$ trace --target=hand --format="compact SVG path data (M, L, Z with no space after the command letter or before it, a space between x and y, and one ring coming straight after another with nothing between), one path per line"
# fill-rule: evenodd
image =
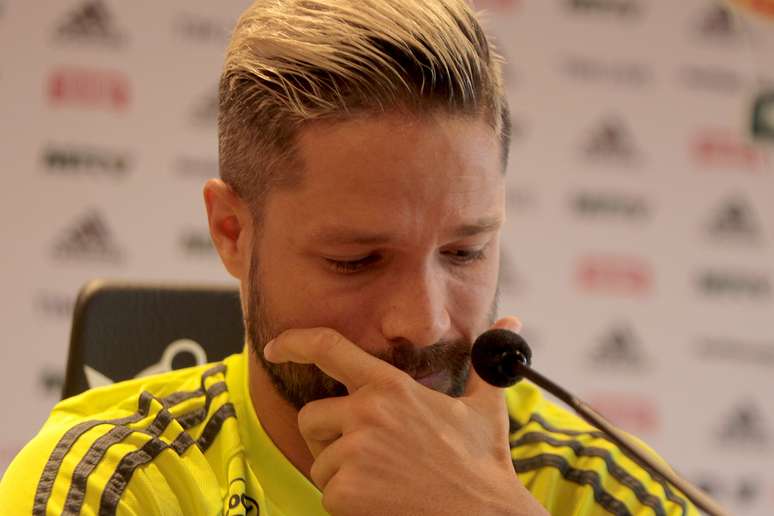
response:
M427 388L402 371L364 351L332 329L318 328L285 331L264 348L269 361L314 364L347 387L349 395L310 402L298 413L299 429L315 459L310 476L323 493L323 506L334 516L365 515L518 515L547 514L519 481L513 468L508 441L507 411L502 390L486 384L472 369L464 397L454 398ZM520 324L516 318L504 318L493 326L518 330Z

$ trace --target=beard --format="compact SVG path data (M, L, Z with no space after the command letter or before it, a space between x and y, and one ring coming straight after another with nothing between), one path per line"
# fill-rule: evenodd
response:
M251 255L247 301L247 315L245 323L248 344L280 395L298 410L311 401L348 394L346 386L323 372L315 364L273 363L264 358L263 351L266 344L287 328L283 328L273 322L267 306L261 296L262 288L256 248ZM428 346L418 347L405 340L393 342L387 351L373 354L375 356L414 377L432 373L442 373L447 379L438 391L457 398L464 393L470 370L470 351L473 343L466 339L437 342ZM497 312L498 292L495 292L487 317L487 327L493 323Z

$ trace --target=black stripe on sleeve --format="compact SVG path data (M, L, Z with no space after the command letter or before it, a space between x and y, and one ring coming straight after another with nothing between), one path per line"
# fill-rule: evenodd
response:
M570 447L577 456L593 457L602 459L611 475L619 482L633 491L637 498L642 504L651 508L656 516L667 516L660 498L650 493L642 483L621 466L615 462L609 450L599 447L585 446L577 440L560 440L541 432L529 432L512 443L512 449L526 444L545 443L555 447Z
M44 468L36 490L32 512L33 516L46 516L46 507L52 491L53 485L63 460L78 438L97 425L109 423L110 424L123 425L137 422L147 416L152 396L146 392L142 392L138 402L138 411L128 417L106 421L95 420L82 422L68 430L57 443Z
M73 471L71 482L64 507L63 515L76 515L80 514L85 495L88 477L95 469L106 453L109 447L121 441L134 431L126 426L115 426L108 432L95 441ZM157 414L153 421L146 430L137 430L141 432L156 437L161 435L173 419L172 415L167 409L162 409Z
M101 497L99 513L100 516L111 516L115 515L120 500L135 470L139 467L149 463L162 452L169 448L181 455L194 443L204 452L213 442L226 419L237 416L234 407L229 401L219 408L208 421L198 441L194 442L190 435L184 431L169 445L157 437L152 438L140 449L125 455L120 462L104 489Z
M664 489L665 497L671 502L679 506L683 516L688 512L686 499L677 496L671 488L669 483L650 467L641 463L633 457L625 450L619 448L610 439L606 434L598 430L580 431L577 430L563 429L553 426L537 413L533 413L530 417L530 421L534 421L549 432L572 436L578 436L587 435L599 438L609 442L615 446L622 453L631 460L640 466L656 482Z
M123 426L137 422L148 416L151 401L155 398L147 391L143 391L139 396L137 412L127 417L109 420L95 420L85 421L69 429L60 439L55 446L44 467L36 490L32 512L32 516L45 516L48 502L52 492L54 483L64 458L78 439L84 434L96 426L104 424ZM206 378L226 371L226 366L221 363L209 369L202 374L199 388L191 391L184 391L173 393L161 400L162 406L169 407L186 400L205 394L204 385Z
M631 516L631 513L623 502L617 499L603 488L598 473L594 471L573 468L563 457L553 454L542 454L524 459L514 459L513 464L517 473L523 473L549 466L557 468L565 480L582 485L587 485L591 487L595 501L609 512L617 516Z
M236 417L235 407L229 402L221 406L213 415L209 420L196 443L202 452L206 452L213 442L220 430L225 420L231 417Z

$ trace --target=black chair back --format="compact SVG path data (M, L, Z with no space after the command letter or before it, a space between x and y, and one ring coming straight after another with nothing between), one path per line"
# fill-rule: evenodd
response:
M133 378L220 360L242 350L244 341L243 319L238 290L232 287L187 286L136 284L96 280L89 283L80 291L75 308L62 398L69 397L94 387Z

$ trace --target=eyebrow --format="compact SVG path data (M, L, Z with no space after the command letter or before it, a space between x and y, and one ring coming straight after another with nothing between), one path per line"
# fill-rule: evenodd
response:
M364 231L352 228L334 227L323 228L315 233L314 238L318 242L335 245L383 245L393 240L393 235L386 233ZM453 229L449 234L454 238L464 238L498 230L503 221L500 217L484 217L471 223L462 224Z

